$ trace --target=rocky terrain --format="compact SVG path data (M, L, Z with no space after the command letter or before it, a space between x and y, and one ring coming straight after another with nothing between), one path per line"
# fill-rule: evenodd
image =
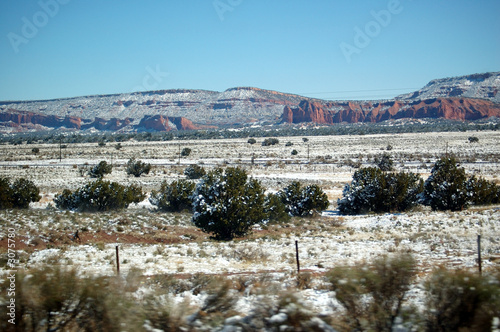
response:
M283 110L282 121L288 123L295 123L310 122L322 124L369 122L379 122L392 119L413 118L442 118L452 120L475 120L492 117L500 117L500 104L486 100L467 98L433 98L422 100L410 100L406 101L396 100L381 102L330 102L326 103L312 102L305 100L300 103L298 107L294 108L287 106Z
M372 101L327 101L262 89L247 87L232 88L222 92L199 90L166 90L33 101L10 101L0 102L0 132L15 132L31 130L44 130L63 127L74 130L92 129L110 131L154 131L191 130L215 127L227 127L243 125L262 124L296 123L309 122L320 124L367 122L378 122L391 119L412 118L441 118L455 120L473 120L500 116L500 96L498 92L500 85L500 72L495 72L434 80L416 92L399 96L392 100Z

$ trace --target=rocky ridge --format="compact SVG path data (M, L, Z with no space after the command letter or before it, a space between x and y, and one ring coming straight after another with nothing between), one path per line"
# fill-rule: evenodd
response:
M394 100L374 101L329 101L309 98L297 95L249 87L232 88L223 92L181 89L91 96L49 100L0 102L0 132L39 130L63 127L74 130L91 129L111 131L149 131L194 130L208 127L212 128L254 124L300 123L305 122L324 124L363 122L378 122L392 119L411 118L439 118L457 120L475 120L500 115L500 95L498 91L500 87L500 72L494 72L433 80L421 89L412 93L398 96Z

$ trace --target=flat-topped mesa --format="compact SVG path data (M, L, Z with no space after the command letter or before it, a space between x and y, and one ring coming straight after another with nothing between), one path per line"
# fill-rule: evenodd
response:
M329 102L323 103L304 100L300 103L298 107L293 108L289 106L284 107L281 121L287 123L297 123L310 122L319 124L323 124L367 122L379 122L392 119L413 118L438 118L452 120L476 120L491 117L500 117L500 104L481 99L465 98L433 98L433 99L410 101L395 100L380 102L367 102L363 101L357 102Z

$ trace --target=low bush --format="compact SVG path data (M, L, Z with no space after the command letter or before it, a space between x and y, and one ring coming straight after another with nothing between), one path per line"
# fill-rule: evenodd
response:
M335 292L335 296L345 310L345 314L341 322L349 330L366 331L391 331L395 324L396 317L402 314L402 304L416 274L415 261L410 255L399 255L391 258L383 257L375 260L372 267L338 267L328 272L327 277Z
M205 169L202 167L198 165L194 164L187 167L184 171L184 175L189 179L198 179L205 175L206 173Z
M398 211L406 211L418 204L419 200L419 196L423 189L423 181L419 176L413 173L385 173L379 168L369 167L360 169L354 173L352 183L345 186L342 198L338 200L338 207L341 214L358 214L370 212L377 212L375 213Z
M100 179L94 182L90 182L73 192L66 189L58 196L54 200L57 208L61 209L98 212L127 208L132 203L138 203L146 198L141 188L135 185L125 186L119 184L115 182L104 181Z
M375 163L380 169L381 170L385 172L392 171L393 169L393 161L389 154L385 153L380 157L376 157L375 159Z
M276 138L269 138L265 139L262 143L262 146L269 146L279 144L279 140Z
M327 209L329 204L328 197L318 185L309 185L303 188L301 183L297 181L294 181L288 186L277 193L285 207L287 212L292 216L299 216L304 217L313 215Z
M8 310L7 305L4 301L1 306L0 312L5 319L0 320L0 330L8 332L15 331L121 331L125 325L132 330L139 330L141 326L140 317L131 310L133 302L120 294L119 285L113 285L109 279L104 277L92 278L86 278L78 277L75 270L65 270L57 266L32 270L28 272L20 271L15 274L15 325L8 322ZM6 282L0 288L3 294L7 294Z
M109 164L105 161L100 161L99 164L98 164L91 168L88 172L89 176L93 178L102 178L107 174L111 174L112 170L112 165Z
M500 317L500 275L480 277L476 274L464 271L452 271L441 268L435 271L425 283L425 288L428 293L426 303L425 325L428 331L490 331L492 327L492 322L494 317Z
M161 211L168 212L180 212L184 210L192 210L192 196L195 186L193 182L186 180L179 180L169 184L167 182L163 182L159 191L153 190L149 199L150 203L155 206Z
M31 202L38 202L41 198L39 188L31 181L24 178L17 179L11 184L9 179L5 177L0 177L0 209L15 208L20 208L24 209L28 208Z
M291 218L287 211L286 205L283 202L280 196L276 194L270 193L266 197L264 204L264 208L267 218L271 222L288 222Z
M151 164L147 163L145 163L139 160L137 162L134 158L130 158L126 165L126 172L128 175L132 175L136 177L140 177L143 174L149 174L149 173L151 169Z

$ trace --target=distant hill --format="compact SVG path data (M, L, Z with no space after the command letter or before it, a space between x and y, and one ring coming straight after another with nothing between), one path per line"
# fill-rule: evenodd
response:
M459 120L475 120L500 115L500 96L498 92L500 85L500 72L496 72L433 80L416 92L397 96L394 100L374 101L329 101L309 98L297 95L250 87L231 88L223 92L183 89L89 96L48 100L0 102L0 132L11 132L33 130L44 130L63 127L74 130L135 131L153 131L192 130L253 124L269 124L309 122L323 124L329 124L345 122L378 122L391 119L410 118L439 118Z
M438 79L430 81L426 86L419 90L412 93L400 95L395 99L402 100L420 100L434 98L461 97L466 98L473 98L484 99L498 103L500 102L500 72L491 72L489 73L475 74L457 77Z

